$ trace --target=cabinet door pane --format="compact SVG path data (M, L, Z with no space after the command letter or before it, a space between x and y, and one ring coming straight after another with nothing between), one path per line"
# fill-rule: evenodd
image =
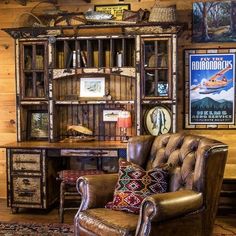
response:
M34 95L34 89L33 74L32 72L27 72L24 74L25 86L25 97L33 97Z
M44 83L44 73L42 72L36 72L36 97L45 97L45 93L44 88L45 88Z
M20 59L21 69L21 76L20 80L22 92L22 98L30 99L41 98L45 98L47 94L45 94L47 83L47 68L46 64L47 60L46 61L47 53L47 46L46 42L22 42L20 47L21 47Z
M144 97L170 97L169 90L170 85L169 82L169 72L170 70L168 62L168 40L164 39L148 39L144 40L143 47L143 52L144 56L143 67L144 72L143 79Z
M24 69L26 70L30 70L32 69L33 55L33 46L31 45L25 45L24 48Z
M44 50L44 45L36 45L36 52L35 65L35 69L43 69L44 67L44 57L45 59Z

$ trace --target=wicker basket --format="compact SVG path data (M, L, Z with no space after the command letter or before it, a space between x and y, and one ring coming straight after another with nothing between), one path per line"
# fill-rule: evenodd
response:
M174 6L165 7L161 7L158 3L154 3L156 4L152 7L149 18L149 22L175 22L176 20L176 7Z

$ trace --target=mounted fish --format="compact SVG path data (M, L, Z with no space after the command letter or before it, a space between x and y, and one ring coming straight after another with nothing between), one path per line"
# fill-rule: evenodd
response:
M152 135L156 135L168 133L171 129L171 112L166 107L162 106L156 106L146 112L145 117L145 127L150 134Z
M84 13L84 15L87 21L88 20L110 20L114 17L113 16L112 14L102 12L94 11L91 9L88 10L88 11Z

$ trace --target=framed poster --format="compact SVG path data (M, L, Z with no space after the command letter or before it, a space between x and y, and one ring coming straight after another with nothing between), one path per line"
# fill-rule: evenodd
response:
M125 10L129 10L130 8L130 4L107 4L105 5L95 5L94 10L97 11L107 13L113 15L113 19L116 20L122 20L123 15L123 11Z
M214 2L193 2L193 38L192 36L193 42L236 42L235 32L236 34L236 1L216 1Z
M158 105L146 111L144 118L144 122L145 128L149 134L156 136L160 134L164 134L169 132L171 128L171 126L172 118L170 110L164 106L162 106Z
M187 112L185 122L187 127L196 128L228 128L222 125L235 125L235 53L195 53L187 52L187 70L188 75L186 80L188 87L188 93L186 101Z

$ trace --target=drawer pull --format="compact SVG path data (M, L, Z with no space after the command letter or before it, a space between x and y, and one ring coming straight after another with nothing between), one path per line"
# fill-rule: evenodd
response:
M16 160L15 163L20 163L33 164L37 164L37 162L35 161L24 161Z
M37 191L29 191L25 190L27 191L22 191L18 193L18 196L23 197L32 197L35 193Z

